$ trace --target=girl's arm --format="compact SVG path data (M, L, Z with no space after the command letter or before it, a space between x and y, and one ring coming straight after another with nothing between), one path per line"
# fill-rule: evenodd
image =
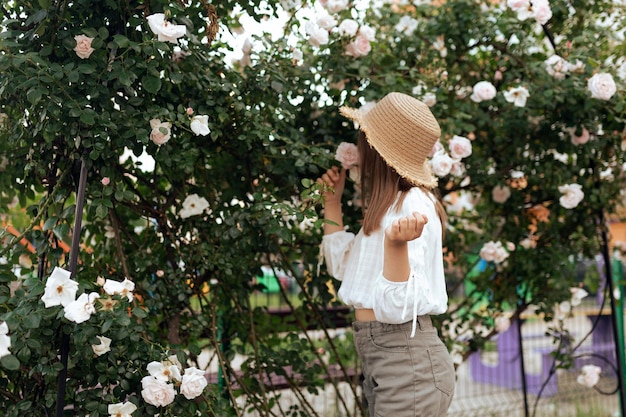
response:
M424 227L428 220L426 216L414 211L412 214L406 217L395 220L385 229L384 252L383 275L388 281L399 282L407 281L409 277L411 268L410 268L407 243L420 237Z
M326 171L317 182L333 188L324 194L324 218L326 221L324 224L324 233L325 235L344 230L342 215L342 209L341 200L345 184L346 176L346 170L333 167Z

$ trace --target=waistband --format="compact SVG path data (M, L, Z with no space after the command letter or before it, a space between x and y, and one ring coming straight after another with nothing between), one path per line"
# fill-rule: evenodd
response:
M394 324L384 323L377 321L354 321L352 325L354 332L359 332L368 331L381 333L385 332L406 331L411 332L413 322L411 321L399 324ZM417 316L417 322L419 331L430 331L434 330L431 318L429 315Z

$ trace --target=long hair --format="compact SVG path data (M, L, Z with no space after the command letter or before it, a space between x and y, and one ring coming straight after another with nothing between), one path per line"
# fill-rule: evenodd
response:
M393 168L388 165L377 151L371 147L367 140L364 132L360 130L358 134L359 167L362 204L364 213L363 226L364 235L369 235L380 227L382 219L388 210L393 204L400 193L397 207L400 207L408 191L416 186L408 180L400 176ZM435 189L417 185L424 193L435 195L435 208L442 225L442 232L448 216Z

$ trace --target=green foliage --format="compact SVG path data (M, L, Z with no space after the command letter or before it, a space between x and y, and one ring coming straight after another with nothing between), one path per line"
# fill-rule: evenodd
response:
M532 18L520 20L510 8L472 0L446 1L442 5L358 2L332 15L339 22L349 18L376 30L369 52L357 58L344 53L353 38L330 30L328 43L312 46L306 23L315 23L318 4L270 1L171 2L163 1L17 1L4 2L0 49L0 206L9 208L0 219L15 226L34 247L33 253L10 233L0 234L0 320L8 324L12 354L0 358L0 404L8 415L49 416L55 408L62 341L70 340L65 400L74 415L108 416L108 404L133 401L138 415L238 415L249 406L267 415L316 414L301 393L322 387L327 362L356 367L354 352L328 333L324 309L336 304L325 268L317 262L323 224L317 214L321 185L314 181L332 163L335 146L355 137L353 126L336 112L340 105L358 107L393 90L436 99L432 110L441 124L444 149L455 135L472 138L472 155L462 160L463 173L441 176L439 190L450 210L446 246L454 275L474 290L442 317L447 343L459 345L453 325L486 325L491 332L495 318L509 308L518 313L531 304L551 318L554 304L567 299L578 280L574 260L593 258L600 250L607 216L620 204L624 180L624 44L611 26L598 23L610 12L623 21L624 9L608 1L551 1L553 17L543 27ZM209 386L195 402L178 395L170 406L159 409L143 401L141 384L148 363L176 355L185 366L197 363L204 352L212 352L227 379ZM62 306L45 308L41 300L47 278L56 265L69 269L72 237L80 241L76 276L80 294L94 292L116 304L97 303L96 313L84 324L65 320ZM278 296L294 310L287 321L268 315L267 309L250 302L250 296L261 288L253 282L263 264L286 272L296 282L298 300L284 288ZM277 400L259 384L268 373L283 375L286 366L302 377L288 382L302 403L293 410L270 411ZM239 52L229 40L245 23L244 14L265 25L264 30L281 25L282 35L251 34L252 51L231 64ZM162 11L170 24L184 25L187 33L176 42L159 41L145 17ZM476 271L476 255L487 241L512 243L507 260ZM592 98L586 82L595 73L611 73L619 91L608 100ZM135 282L134 300L104 294L97 278ZM353 182L347 186L344 223L356 232L360 214ZM559 186L581 184L585 197L575 208L562 207ZM576 67L560 77L551 76L544 63L556 53ZM469 97L478 81L491 81L497 92L495 98L477 103ZM74 229L81 168L87 173L81 229ZM503 93L522 85L531 94L523 107L507 101ZM93 38L91 56L81 59L74 50L77 34ZM111 352L97 357L91 348L101 335L111 338ZM196 134L190 122L197 115L208 115L209 135ZM577 146L570 139L570 131L580 134L591 131L591 141ZM512 194L503 202L493 201L493 189L506 186ZM474 208L456 210L454 196L469 196ZM480 347L485 334L473 334L461 349ZM186 215L193 194L208 207ZM313 324L322 327L322 342L302 332ZM406 16L415 19L418 29L408 32L398 26ZM230 367L235 353L246 355L240 373ZM160 146L151 139L151 134L172 136ZM171 125L153 130L152 119Z

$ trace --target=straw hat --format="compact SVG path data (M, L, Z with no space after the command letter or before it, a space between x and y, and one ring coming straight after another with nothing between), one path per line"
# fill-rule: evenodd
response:
M340 113L350 119L359 124L360 129L365 132L368 142L399 175L418 185L433 187L437 185L437 179L432 175L428 156L440 136L440 127L427 105L409 95L393 92L387 95L369 110L365 111L346 107L340 107Z

